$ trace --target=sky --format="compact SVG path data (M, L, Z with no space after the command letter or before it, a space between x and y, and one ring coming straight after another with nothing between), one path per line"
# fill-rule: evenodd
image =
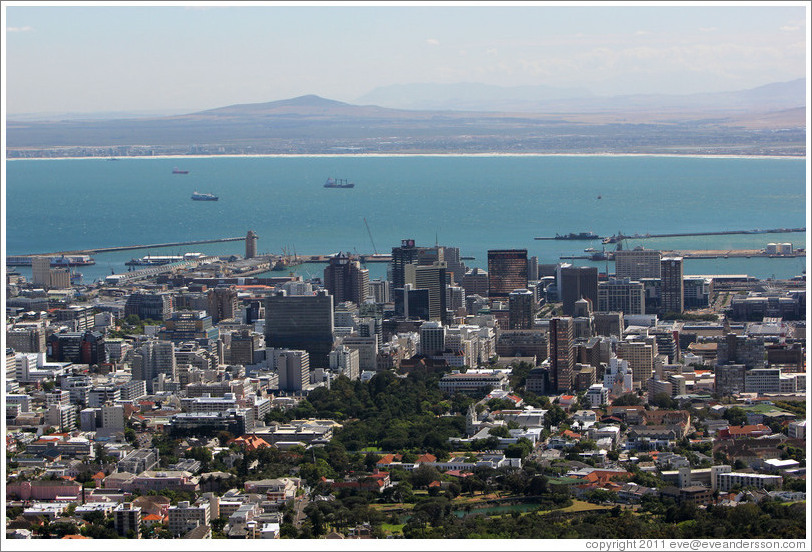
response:
M5 111L8 115L30 113L84 113L108 111L182 113L235 104L275 101L310 94L351 103L380 86L416 83L480 83L504 86L537 85L581 88L595 95L714 92L745 89L807 76L809 2L691 4L656 2L625 5L573 3L564 6L541 2L490 3L428 2L343 3L339 5L313 2L233 5L176 5L148 2L73 5L53 2L3 2Z

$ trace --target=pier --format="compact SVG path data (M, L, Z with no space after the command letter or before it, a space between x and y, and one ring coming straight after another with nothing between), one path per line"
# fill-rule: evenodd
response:
M604 237L596 236L580 238L564 237L535 237L534 240L557 240L570 241L577 240L581 241L588 240L601 240L605 243L614 243L621 240L628 239L642 239L655 238L678 237L706 236L719 235L750 234L785 233L801 233L807 230L804 228L779 228L777 229L732 230L728 231L694 232L681 233L645 234L638 234L628 235L620 234Z
M157 244L147 244L109 247L68 251L62 251L51 253L40 253L24 255L30 257L38 257L45 256L58 257L64 255L88 255L102 253L142 249L148 249L169 247L186 246L214 243L237 241L245 241L246 237L219 238L215 239L165 243Z
M801 249L796 250L791 253L780 254L776 253L767 253L764 249L754 250L737 249L735 250L662 250L660 251L663 256L677 256L686 259L705 259L728 258L785 258L806 257L805 250ZM590 254L578 255L570 255L560 256L559 259L566 260L580 259L598 261L614 261L614 252L607 251Z

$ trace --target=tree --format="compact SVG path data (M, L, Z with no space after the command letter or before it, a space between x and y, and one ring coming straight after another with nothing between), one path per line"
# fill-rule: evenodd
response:
M628 393L619 397L613 401L612 406L635 406L640 405L642 401L639 396L635 393Z

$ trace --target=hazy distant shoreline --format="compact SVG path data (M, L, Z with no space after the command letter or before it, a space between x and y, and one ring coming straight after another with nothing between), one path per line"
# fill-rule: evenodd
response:
M770 159L805 160L807 156L779 155L719 154L705 154L645 153L357 153L338 153L334 154L206 154L135 156L120 155L105 157L101 156L67 157L24 157L6 158L5 161L48 161L71 160L93 160L108 161L112 159L140 159L167 160L223 158L357 158L368 157L385 158L408 157L648 157L728 159Z

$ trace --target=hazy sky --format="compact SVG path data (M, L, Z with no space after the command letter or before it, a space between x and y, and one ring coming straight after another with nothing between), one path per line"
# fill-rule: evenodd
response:
M566 6L532 3L480 5L426 3L406 6L393 3L328 6L311 3L215 7L156 4L65 6L27 5L4 1L6 113L176 110L183 112L241 103L265 102L309 94L350 102L378 87L393 84L474 82L507 86L519 85L578 86L597 94L709 92L740 89L807 76L808 1L745 6L728 3L695 6L659 3L625 6L575 4Z

